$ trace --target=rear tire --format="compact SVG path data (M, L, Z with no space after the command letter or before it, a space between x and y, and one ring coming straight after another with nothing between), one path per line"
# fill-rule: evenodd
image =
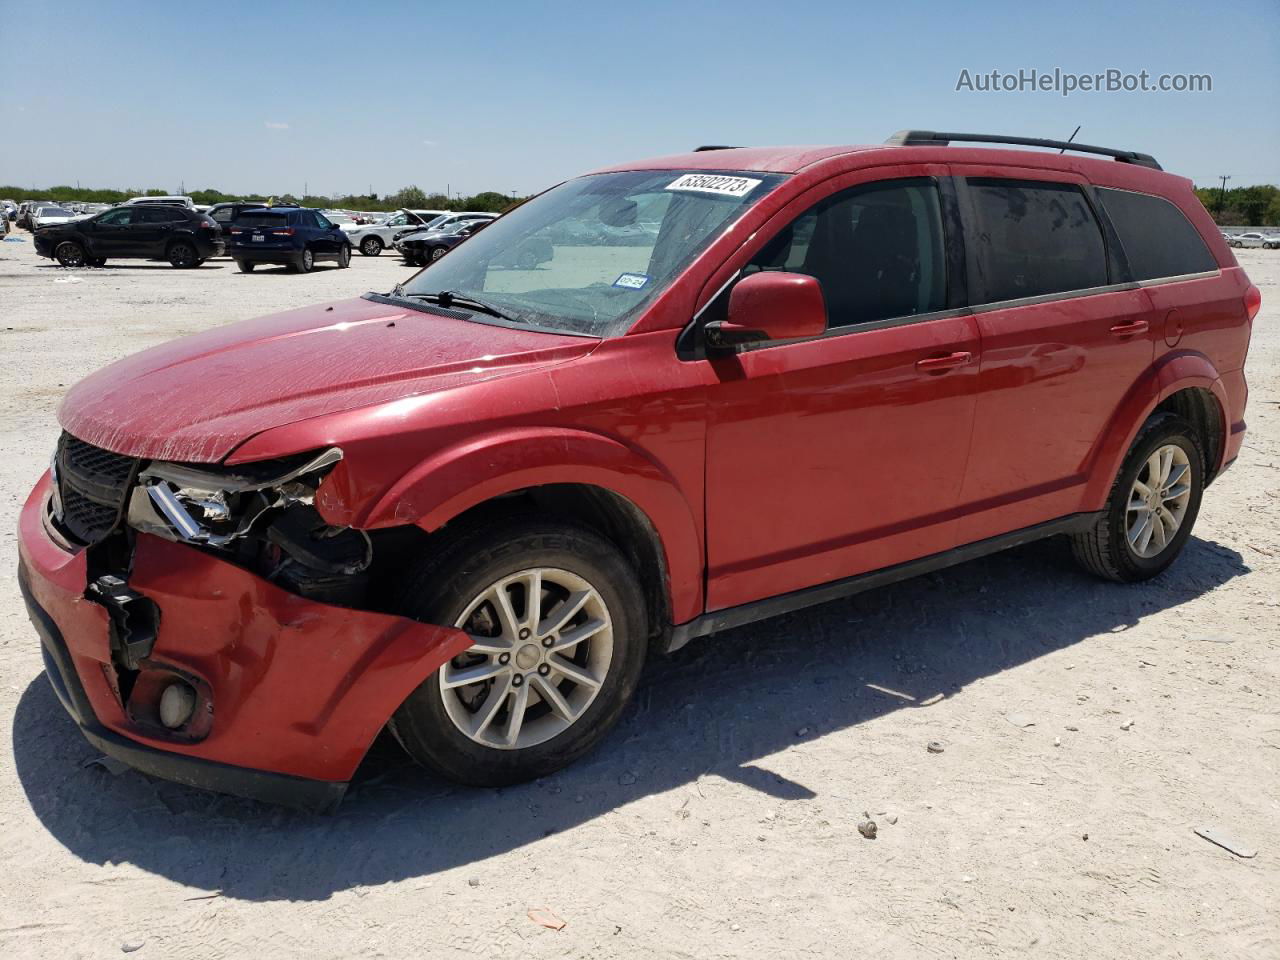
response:
M314 255L310 248L304 248L294 265L294 269L298 272L306 273L311 272L314 266Z
M438 246L430 249L428 256L430 262L435 262L444 256L449 251L444 247Z
M256 267L256 263L243 260L236 260L237 266L240 272L245 273L252 273Z
M1158 413L1148 420L1133 443L1113 485L1105 510L1091 530L1071 536L1074 556L1085 569L1099 577L1119 582L1138 582L1156 577L1177 559L1191 533L1201 502L1204 488L1205 458L1192 425L1171 413ZM1170 465L1165 476L1160 476L1160 466L1167 461ZM1185 483L1185 493L1178 493Z
M363 256L378 256L382 251L384 246L382 240L376 236L369 236L362 239L360 243L360 251Z
M195 249L191 244L182 241L172 244L167 253L168 262L174 267L181 269L192 268L199 265L199 259Z
M500 786L540 777L566 766L596 745L616 722L634 693L649 642L646 609L634 570L614 546L588 530L559 522L505 519L461 528L411 568L395 602L398 612L427 623L460 625L475 637L478 644L438 669L406 699L394 716L390 728L415 761L455 781L476 786ZM491 673L472 683L447 687L463 670L476 671ZM538 602L533 609L527 603L536 582ZM502 612L493 598L506 597L507 613ZM556 617L575 609L565 622L553 625Z
M78 243L74 241L64 241L55 248L54 255L60 265L64 267L75 268L85 266L87 262L84 248Z

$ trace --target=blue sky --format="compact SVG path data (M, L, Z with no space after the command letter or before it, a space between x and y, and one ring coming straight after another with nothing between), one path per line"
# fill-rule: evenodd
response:
M411 183L431 190L530 192L594 167L707 144L876 143L903 126L1065 138L1080 123L1079 141L1150 151L1168 168L1206 185L1227 172L1233 186L1280 179L1280 1L1054 3L793 2L675 3L541 2L259 2L171 3L0 0L0 36L8 57L0 61L0 183L96 185L279 192L389 192ZM957 93L959 73L1055 69L1081 73L1106 70L1211 74L1212 93Z

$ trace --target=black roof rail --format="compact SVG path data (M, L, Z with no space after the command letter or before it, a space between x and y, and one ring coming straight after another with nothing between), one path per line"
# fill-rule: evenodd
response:
M730 149L737 149L737 147L726 145L700 145L695 148L693 152L700 152L721 150Z
M975 133L941 132L922 130L902 130L892 135L884 143L899 146L925 145L944 146L953 141L968 143L986 143L1040 147L1109 156L1121 162L1131 163L1157 170L1164 169L1151 155L1135 151L1121 150L1066 141Z

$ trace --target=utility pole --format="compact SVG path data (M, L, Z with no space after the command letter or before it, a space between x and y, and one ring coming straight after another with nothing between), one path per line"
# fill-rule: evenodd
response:
M1222 183L1216 211L1218 217L1221 217L1224 206L1226 185L1227 180L1232 179L1231 175L1221 175L1221 179Z

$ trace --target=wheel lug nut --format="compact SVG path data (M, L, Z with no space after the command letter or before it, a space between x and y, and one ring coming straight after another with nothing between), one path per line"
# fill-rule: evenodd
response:
M504 653L499 656L498 660L501 665L505 665L509 663L511 655Z
M519 632L519 638L522 640L528 639L531 634L530 628L522 628Z
M549 648L552 646L556 639L553 635L549 635L543 638L542 643L543 646Z
M517 674L512 677L512 685L516 687L522 686L524 682L524 678L523 675Z
M541 676L547 676L550 671L550 666L544 663L538 667L538 674Z

